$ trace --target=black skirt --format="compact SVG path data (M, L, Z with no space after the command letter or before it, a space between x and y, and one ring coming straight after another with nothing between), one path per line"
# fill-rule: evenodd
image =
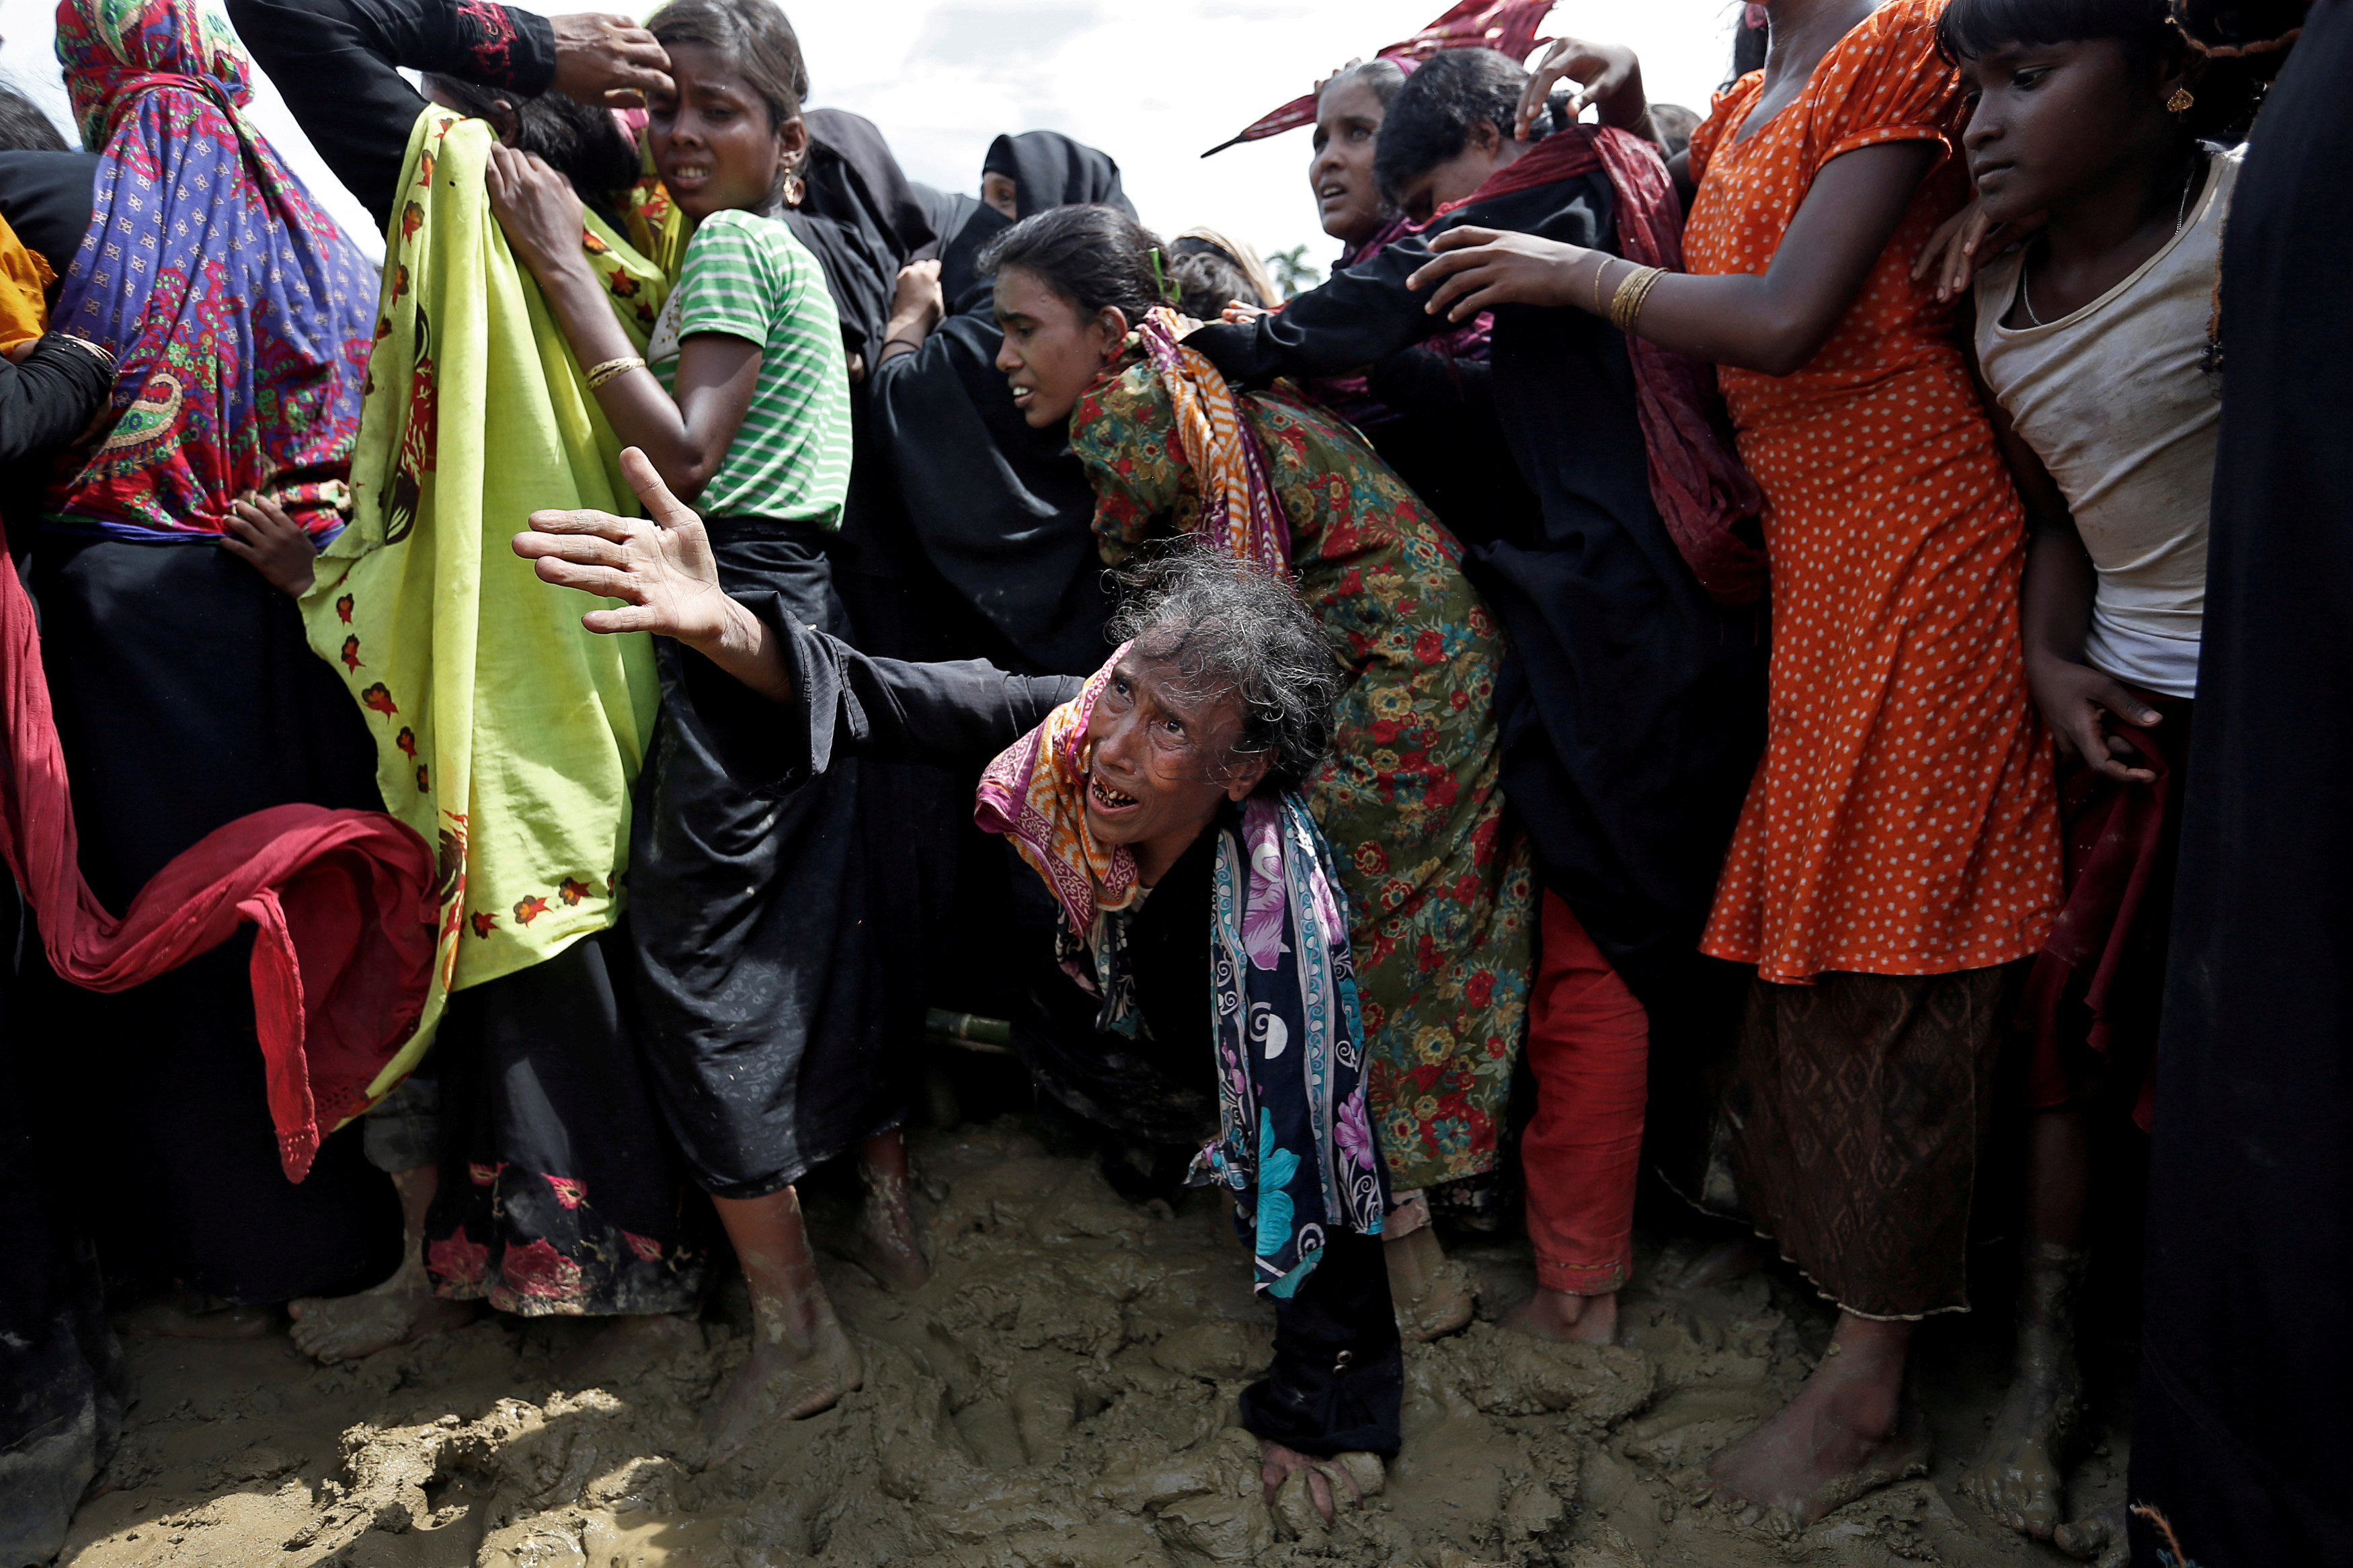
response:
M28 935L14 1026L44 1132L78 1174L73 1187L112 1282L132 1289L174 1282L232 1303L262 1303L372 1284L398 1262L399 1214L390 1185L365 1163L355 1130L327 1139L306 1181L290 1184L280 1168L253 1015L245 935L132 991L102 995L57 980ZM219 826L285 803L381 810L371 737L343 686L306 643L298 609L249 567L211 543L146 544L44 535L36 543L31 584L42 617L42 647L79 831L81 868L100 900L117 912L168 861Z
M769 1194L902 1119L915 1072L907 998L891 990L891 944L913 939L891 921L868 868L888 846L861 824L860 763L842 759L819 778L779 799L754 794L736 783L691 727L676 722L688 653L666 642L659 652L665 712L640 788L628 869L636 1008L659 1096L696 1180L717 1197L749 1198ZM768 519L712 519L708 525L729 593L776 593L801 623L839 634L845 624L819 530Z

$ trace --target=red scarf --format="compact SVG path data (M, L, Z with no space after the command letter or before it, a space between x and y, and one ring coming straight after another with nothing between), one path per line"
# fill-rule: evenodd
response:
M1714 367L1630 335L1627 341L1634 374L1653 496L1673 540L1704 590L1720 604L1744 604L1756 600L1765 582L1765 553L1735 532L1737 523L1760 515L1765 503L1758 487L1719 432L1719 397ZM1619 252L1626 260L1678 272L1683 268L1681 206L1655 144L1615 128L1577 125L1547 136L1465 198L1439 209L1438 219L1466 207L1604 169L1616 195Z
M90 989L115 993L146 982L228 939L248 921L258 928L249 968L269 1100L286 1175L300 1182L327 1133L367 1107L369 1086L418 1024L433 952L434 853L416 833L387 815L292 804L253 814L216 829L160 869L118 921L95 897L81 874L69 780L54 721L33 608L15 571L0 571L0 691L8 761L0 767L0 852L36 913L48 959L59 976Z

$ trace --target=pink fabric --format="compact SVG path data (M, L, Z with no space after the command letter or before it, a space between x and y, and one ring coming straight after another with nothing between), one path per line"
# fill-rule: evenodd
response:
M1391 59L1409 72L1435 53L1452 48L1487 47L1523 61L1543 39L1536 36L1556 0L1462 0L1411 37L1378 49L1375 58ZM1246 142L1259 140L1314 122L1317 97L1313 91L1273 110L1204 157Z
M1720 398L1713 367L1629 335L1653 495L1674 542L1704 589L1720 604L1750 604L1764 589L1766 561L1763 548L1738 536L1736 524L1762 514L1763 493L1719 430ZM1472 205L1604 168L1618 199L1617 228L1620 255L1640 265L1682 271L1682 206L1655 144L1614 128L1571 126L1544 139L1463 200L1440 208L1439 217Z
M81 875L69 782L49 700L33 608L15 572L0 572L0 701L5 701L6 773L0 776L0 852L37 914L48 960L60 976L91 990L112 993L138 985L227 941L243 922L258 928L249 967L269 1100L286 1175L301 1181L326 1133L366 1107L368 1085L415 1030L423 1008L433 947L435 857L420 837L388 815L290 805L254 814L218 828L169 863L141 890L120 920L102 907Z
M1562 900L1547 892L1540 919L1541 956L1531 999L1525 1053L1537 1087L1537 1110L1522 1141L1528 1230L1536 1256L1538 1283L1546 1289L1582 1295L1606 1294L1624 1287L1632 1263L1631 1219L1647 1099L1648 1015Z

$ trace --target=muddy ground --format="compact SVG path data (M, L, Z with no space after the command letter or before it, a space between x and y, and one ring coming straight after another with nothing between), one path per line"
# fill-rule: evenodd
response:
M1116 1196L1091 1160L1050 1150L1021 1119L914 1135L936 1277L920 1294L890 1296L848 1262L829 1261L828 1282L867 1362L865 1385L831 1413L779 1429L719 1471L702 1472L695 1412L747 1349L725 1293L703 1322L704 1346L612 1387L560 1387L550 1369L588 1325L485 1318L461 1331L332 1369L310 1363L281 1333L253 1342L129 1341L141 1392L106 1492L83 1505L59 1563L81 1568L159 1564L363 1568L770 1568L806 1563L1030 1568L1247 1563L1622 1568L1801 1563L1829 1568L2061 1563L2069 1560L1995 1528L1959 1496L1954 1481L1990 1418L2003 1354L1999 1324L1936 1324L1923 1351L1940 1458L1932 1474L1860 1500L1796 1538L1694 1497L1690 1477L1707 1454L1778 1405L1827 1342L1829 1313L1788 1280L1766 1275L1710 1290L1633 1289L1620 1348L1553 1347L1500 1331L1488 1321L1529 1291L1533 1277L1525 1245L1464 1248L1481 1286L1481 1321L1456 1338L1409 1349L1404 1451L1377 1499L1335 1529L1271 1512L1259 1497L1254 1443L1237 1428L1237 1393L1262 1365L1271 1329L1228 1222L1207 1194L1139 1206ZM2113 1434L2078 1479L2076 1509L2111 1500L2122 1485L2123 1445ZM821 1241L848 1216L812 1200ZM1642 1280L1658 1274L1656 1238L1644 1245Z

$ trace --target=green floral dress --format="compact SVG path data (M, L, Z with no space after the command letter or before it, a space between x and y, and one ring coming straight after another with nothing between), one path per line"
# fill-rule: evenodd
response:
M1494 691L1503 633L1461 571L1461 545L1348 425L1281 388L1237 398L1267 458L1271 479L1292 533L1292 564L1302 593L1356 678L1340 702L1334 754L1308 784L1310 809L1339 858L1370 1065L1369 1089L1394 1191L1404 1193L1492 1171L1525 1023L1537 897L1525 838L1504 824ZM1145 542L1193 531L1200 511L1198 485L1176 437L1170 397L1132 341L1128 355L1082 397L1071 418L1072 447L1088 469L1098 500L1094 525L1103 559L1115 565Z

